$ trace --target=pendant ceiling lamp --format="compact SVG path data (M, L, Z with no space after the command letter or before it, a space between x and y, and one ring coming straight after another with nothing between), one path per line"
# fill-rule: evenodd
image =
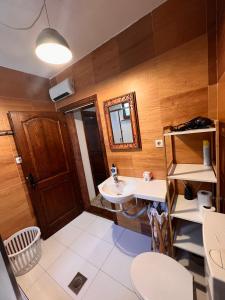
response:
M35 52L39 59L40 59L45 62L52 64L63 64L69 62L72 58L72 53L66 40L56 30L49 27L42 30L38 37L36 41L36 47Z
M52 64L63 64L69 62L72 58L72 53L67 42L64 38L59 32L54 29L50 27L50 24L46 4L46 0L43 0L42 6L38 14L34 20L30 25L23 27L16 27L5 23L0 21L0 25L4 26L7 28L14 30L18 30L25 31L31 29L37 23L41 16L44 9L45 9L47 19L48 23L48 27L42 30L38 37L36 41L36 47L35 52L39 59L45 62Z
M67 42L64 38L59 32L52 28L50 28L50 24L46 5L46 1L44 1L44 5L48 22L49 27L42 30L38 37L36 41L36 47L35 52L39 59L40 59L45 62L52 64L64 64L68 62L72 59L72 53Z

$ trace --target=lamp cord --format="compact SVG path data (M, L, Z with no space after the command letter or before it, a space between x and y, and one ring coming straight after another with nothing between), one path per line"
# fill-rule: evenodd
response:
M24 30L28 30L32 28L37 22L40 18L43 11L45 8L46 14L48 24L49 28L50 26L49 18L46 5L46 0L43 0L43 3L39 12L37 16L31 24L31 25L24 27L15 27L0 21L0 25L1 25L10 29L15 30L19 30L23 31Z
M46 4L46 0L44 0L44 6L46 14L48 25L50 29L50 23L48 13Z

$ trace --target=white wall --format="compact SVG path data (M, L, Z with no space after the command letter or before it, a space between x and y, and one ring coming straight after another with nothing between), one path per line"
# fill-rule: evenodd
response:
M84 168L84 171L86 179L87 185L90 201L94 198L96 197L96 196L93 179L91 167L89 157L87 145L85 135L84 129L81 112L80 111L76 111L74 114L75 123L77 131L79 144L80 146L82 160Z

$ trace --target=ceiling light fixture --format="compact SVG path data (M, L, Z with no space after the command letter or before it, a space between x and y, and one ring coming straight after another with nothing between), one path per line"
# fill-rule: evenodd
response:
M38 37L36 41L36 47L35 52L39 59L40 59L45 62L52 64L63 64L69 62L72 58L72 53L67 42L66 41L55 29L49 28L44 28L46 29L42 30Z
M0 25L13 30L18 30L25 31L31 29L37 23L41 16L44 9L45 9L48 25L48 27L42 30L38 37L36 41L36 47L35 52L39 59L45 62L52 64L64 64L68 62L72 59L72 53L69 46L67 42L64 38L59 32L52 28L50 26L49 18L46 4L46 0L44 0L40 10L38 14L30 25L22 27L16 27L5 23L0 21Z
M50 27L50 25L46 4L46 0L44 0L44 5L46 13L47 20L48 22L48 28L43 29L39 35L36 41L36 47L35 52L39 59L40 59L45 62L52 64L64 64L68 62L72 59L72 53L67 42L64 38L59 32L54 29Z

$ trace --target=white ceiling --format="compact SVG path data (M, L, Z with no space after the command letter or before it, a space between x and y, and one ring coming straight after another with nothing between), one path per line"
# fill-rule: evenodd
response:
M167 0L46 0L50 21L50 25L61 33L66 39L70 46L73 53L73 62L77 61L145 15ZM49 78L65 68L67 65L53 66L40 61L34 54L35 44L36 38L42 29L48 26L44 11L40 19L33 28L27 31L15 31L4 27L0 24L0 65L9 68ZM30 25L38 13L44 0L0 0L0 21L18 27Z

